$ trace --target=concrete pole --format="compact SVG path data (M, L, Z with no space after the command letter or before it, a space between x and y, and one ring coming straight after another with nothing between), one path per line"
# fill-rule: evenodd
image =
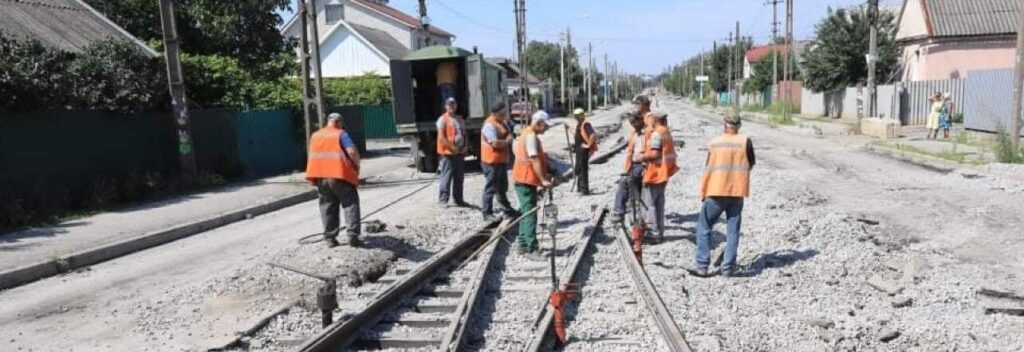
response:
M594 76L593 71L594 68L592 54L592 43L588 42L588 65L586 79L587 105L587 112L592 111L592 81Z
M565 42L560 40L560 75L561 101L563 109L566 107L566 87L565 64L565 55L566 47ZM563 37L559 39L564 39Z
M772 80L772 88L776 96L778 95L778 60L779 56L778 52L775 48L775 42L778 37L778 31L777 6L782 0L771 0L772 8L772 13L773 17L772 24L772 37L770 43L773 55Z
M601 83L601 87L604 99L604 106L608 106L609 96L609 88L607 84L609 82L608 78L609 70L608 58L607 54L604 54L604 68Z
M742 60L742 54L743 52L741 48L742 38L740 34L740 22L736 21L736 33L735 54L734 52L737 66L737 77L733 89L735 90L733 103L735 111L739 112L741 107L740 100L741 93L739 85L741 80L743 79Z
M703 49L702 48L700 59L701 57L700 66L701 64L700 70L700 74L701 76L705 76L705 58ZM705 81L704 82L703 80L699 82L700 86L700 94L699 101L702 101L704 97L704 93Z
M174 5L172 0L160 0L159 4L168 78L169 90L171 97L173 117L175 121L178 138L179 169L181 180L186 184L192 184L197 179L197 169L191 136L191 128L185 87L184 76L180 60L180 44L177 32L174 11Z
M1018 12L1017 45L1016 59L1017 57L1015 83L1013 92L1014 96L1013 111L1011 122L1011 129L1013 145L1016 151L1020 149L1020 134L1022 122L1021 118L1022 110L1022 94L1024 94L1024 7L1021 7Z
M877 117L876 99L877 91L876 70L876 66L878 59L878 0L869 0L869 6L868 13L870 24L869 52L867 57L868 63L867 92L867 105L866 114L869 117Z

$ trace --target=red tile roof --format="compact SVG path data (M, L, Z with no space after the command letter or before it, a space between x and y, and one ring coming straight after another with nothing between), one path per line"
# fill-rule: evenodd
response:
M418 28L420 25L419 19L403 12L390 6L370 0L352 0L354 2L381 13L413 28ZM440 28L430 24L429 31L433 34L441 36L454 37L454 35Z
M755 47L747 51L745 55L748 62L753 63L759 62L762 59L772 53L772 49L775 48L778 52L783 53L787 50L787 45L783 44L777 44L775 45L767 45Z

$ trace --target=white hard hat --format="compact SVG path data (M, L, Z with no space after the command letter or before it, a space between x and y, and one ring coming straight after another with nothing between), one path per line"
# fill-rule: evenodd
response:
M542 110L539 110L533 114L531 118L531 123L543 122L547 125L551 125L550 120L549 114Z

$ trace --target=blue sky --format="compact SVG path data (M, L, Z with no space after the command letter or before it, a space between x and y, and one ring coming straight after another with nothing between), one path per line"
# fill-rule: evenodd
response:
M607 54L610 60L618 61L622 70L638 73L658 73L667 66L711 48L713 41L726 42L737 21L741 21L741 34L754 37L756 43L765 43L771 34L772 9L766 0L527 0L527 40L556 41L568 25L572 27L574 46L584 48L587 42L593 43L599 69L603 71L603 55ZM486 56L512 56L515 43L515 29L512 0L427 0L428 14L433 24L457 35L455 45L468 49L477 46ZM867 0L794 0L794 33L799 40L813 35L814 26L826 13L830 6L834 8L865 4ZM414 16L418 11L418 0L391 0L390 5ZM897 6L903 0L880 0L883 5ZM779 3L779 21L784 23L784 3ZM289 13L282 15L287 21Z

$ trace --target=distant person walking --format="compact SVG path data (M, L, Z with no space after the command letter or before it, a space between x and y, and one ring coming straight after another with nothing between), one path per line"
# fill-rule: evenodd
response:
M708 155L699 193L703 205L698 219L697 240L696 267L689 269L691 273L701 277L707 276L710 262L710 233L723 212L727 215L727 237L722 267L722 275L733 276L737 273L736 262L739 240L744 199L749 195L750 173L755 163L754 147L748 137L739 133L741 120L738 114L733 113L725 118L724 133L711 141L708 145Z
M437 135L436 153L441 157L439 167L439 196L438 201L440 205L447 206L449 200L453 199L456 206L467 206L463 198L464 168L464 160L467 149L467 141L464 121L462 117L457 114L457 101L453 98L448 98L445 103L446 112L436 121Z
M954 110L952 104L951 99L951 95L947 92L948 93L943 93L941 97L942 107L939 118L939 128L943 133L945 139L950 139L950 131L952 127L952 114Z
M940 116L945 105L942 98L942 94L940 92L936 92L929 97L929 101L931 101L931 108L926 120L926 127L928 132L927 139L933 139L937 138L940 121Z
M574 136L575 172L577 187L576 191L583 195L589 195L589 161L591 156L597 149L598 140L594 129L589 121L587 121L585 111L581 108L576 108L573 113L577 121Z
M340 231L340 208L344 209L346 226L347 244L351 246L360 246L360 202L358 193L360 156L357 148L341 123L341 116L335 112L328 116L326 125L311 136L305 178L317 187L319 195L319 206L324 229L323 235L328 247L338 246L337 237Z
M522 130L519 138L514 143L515 161L513 167L513 179L521 213L525 214L537 206L539 190L553 187L553 183L548 175L550 171L545 151L538 136L544 133L550 127L550 119L547 113L543 111L537 111L531 118L530 125ZM521 220L519 224L519 235L517 239L517 252L522 255L534 255L539 254L539 247L536 236L537 213L533 213Z
M438 64L435 74L436 76L436 83L441 96L441 101L442 109L444 109L447 101L456 97L456 91L458 75L458 70L454 62L446 61Z
M611 220L614 223L621 223L627 210L627 203L634 197L639 197L641 193L642 181L644 170L644 163L641 161L644 153L644 124L643 119L637 112L629 114L629 121L632 128L627 140L627 146L624 164L624 170L616 191Z
M508 187L508 165L511 152L510 148L514 140L507 123L506 106L504 102L499 102L491 106L491 114L485 122L481 130L481 151L480 158L481 168L485 178L485 182L481 204L484 221L495 221L493 201L496 197L501 207L501 211L507 215L515 212L507 197Z

